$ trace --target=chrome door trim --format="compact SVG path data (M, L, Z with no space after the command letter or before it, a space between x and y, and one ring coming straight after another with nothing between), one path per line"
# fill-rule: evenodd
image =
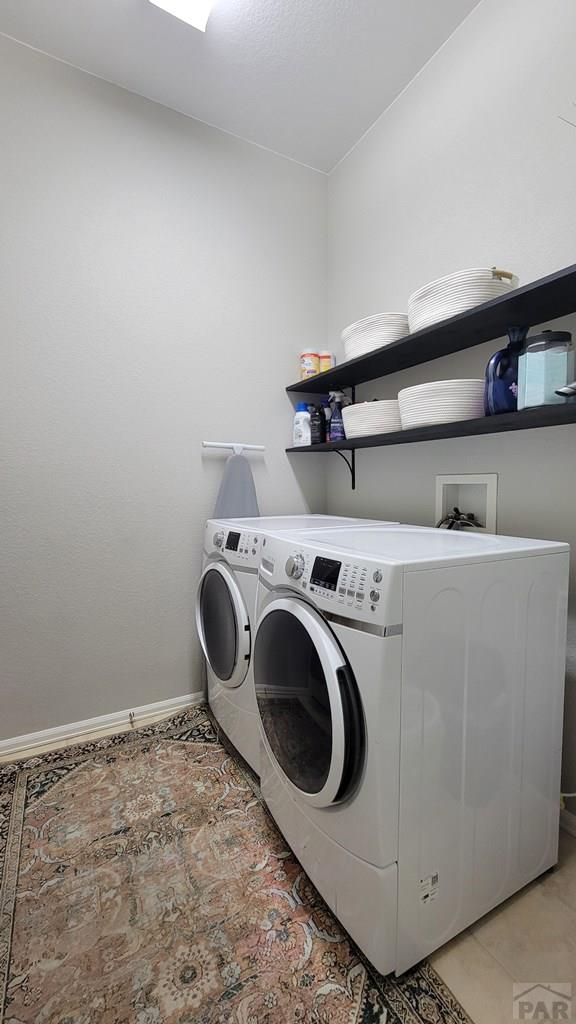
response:
M343 615L322 610L322 614L328 621L362 632L381 637L386 637L403 634L403 625L399 624L388 626L383 626L366 622Z
M228 688L233 689L241 685L247 674L250 662L251 650L251 629L249 616L241 593L232 571L224 561L212 561L207 564L202 573L197 588L195 614L197 631L201 646L208 665L222 685ZM224 680L219 677L212 667L208 653L204 635L200 600L203 583L208 573L214 571L218 572L223 578L231 597L237 626L237 638L236 661L232 674L228 679Z

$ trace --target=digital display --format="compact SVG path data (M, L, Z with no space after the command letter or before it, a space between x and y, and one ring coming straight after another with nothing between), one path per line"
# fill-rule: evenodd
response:
M226 544L226 550L237 551L238 549L239 543L241 535L240 533L232 531L228 533Z
M312 571L311 582L313 584L318 585L330 590L335 591L337 586L338 578L342 563L337 561L321 557L316 557Z

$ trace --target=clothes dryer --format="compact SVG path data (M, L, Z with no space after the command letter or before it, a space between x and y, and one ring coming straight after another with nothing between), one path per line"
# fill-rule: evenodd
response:
M330 907L379 971L402 973L543 872L557 861L562 721L569 550L567 544L401 526L360 528L270 538L260 564L254 656L255 693L261 722L261 781L263 795L283 834Z

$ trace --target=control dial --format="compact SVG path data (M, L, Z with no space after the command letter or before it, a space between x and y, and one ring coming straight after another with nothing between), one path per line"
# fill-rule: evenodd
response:
M300 554L296 554L289 557L286 563L285 570L288 577L292 579L300 579L304 572L305 566L304 557Z
M225 535L223 531L217 531L213 536L213 543L216 548L222 548L224 543Z

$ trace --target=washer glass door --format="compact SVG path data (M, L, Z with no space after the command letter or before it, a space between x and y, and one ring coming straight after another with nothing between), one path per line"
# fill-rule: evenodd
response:
M354 786L360 774L364 751L364 727L357 689L351 669L336 639L319 613L303 602L290 598L275 598L264 611L258 623L254 648L254 675L256 696L267 746L274 759L291 784L305 800L318 807L327 806L344 798Z
M196 604L196 619L198 634L205 656L214 675L227 687L234 688L242 683L248 671L250 656L250 622L243 598L232 572L224 562L214 562L208 564L201 577L198 588Z

